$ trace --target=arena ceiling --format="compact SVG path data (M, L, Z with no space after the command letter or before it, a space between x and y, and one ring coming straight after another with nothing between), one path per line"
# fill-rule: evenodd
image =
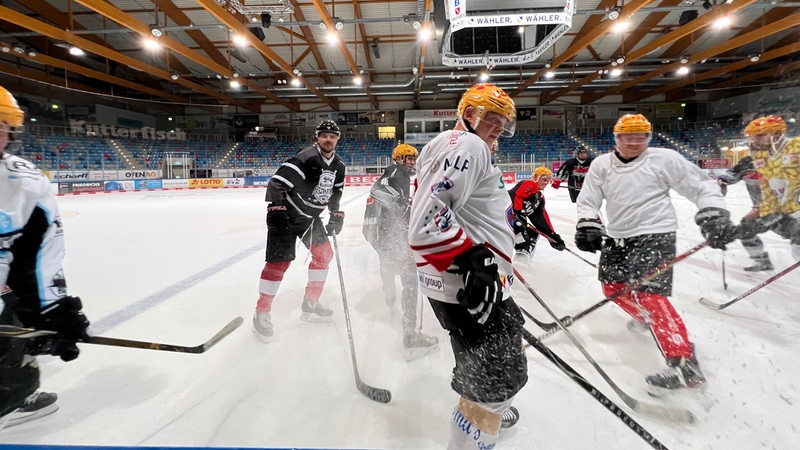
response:
M12 91L75 103L120 101L154 113L179 113L188 105L219 112L220 106L239 112L361 110L452 107L460 94L487 66L445 66L442 61L444 35L448 23L444 17L445 0L309 0L1 0L0 11L0 83ZM536 59L520 65L488 64L490 79L526 105L654 102L659 101L708 101L772 87L797 86L800 72L800 2L741 0L578 0L570 29ZM145 50L141 40L157 34L160 50ZM522 13L540 1L511 0ZM429 42L420 40L418 28L436 30ZM340 41L330 45L326 40L326 30L337 30ZM714 23L727 15L731 25L716 29ZM243 48L232 42L236 34L246 39ZM627 19L628 29L618 33L614 27ZM84 50L82 57L70 53L71 46ZM683 64L690 69L687 75L675 74ZM300 87L292 84L294 77L302 81ZM618 14L616 21L609 18L610 11ZM231 80L239 81L240 87L231 87ZM363 84L353 83L358 74Z

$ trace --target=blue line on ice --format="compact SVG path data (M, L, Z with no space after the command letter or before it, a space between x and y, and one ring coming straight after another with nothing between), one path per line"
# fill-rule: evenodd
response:
M195 286L201 281L213 275L217 275L221 271L240 261L249 254L264 248L264 243L259 243L225 259L214 265L191 276L175 283L116 312L93 323L90 327L91 335L101 335L107 331L148 310L162 303L188 288Z
M217 274L221 271L240 261L247 255L256 251L264 249L265 243L261 242L250 247L218 263L183 280L177 282L114 313L91 324L90 331L92 335L101 335L113 328L160 304L209 277ZM342 202L342 206L362 197L359 195Z

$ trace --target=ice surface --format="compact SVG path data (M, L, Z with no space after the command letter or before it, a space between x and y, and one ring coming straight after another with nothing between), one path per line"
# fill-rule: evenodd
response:
M246 324L205 354L197 355L84 345L79 359L68 364L50 356L42 358L42 389L59 393L60 411L48 417L0 432L0 444L38 444L438 449L446 445L449 415L458 397L448 386L453 359L445 336L426 304L424 332L440 337L443 345L440 352L406 363L402 352L399 303L390 312L381 295L376 255L360 234L367 187L347 187L343 203L347 216L339 242L360 372L366 383L392 390L393 400L388 406L370 401L355 389L336 266L332 265L321 301L335 310L333 324L311 324L299 320L309 252L300 246L273 306L276 340L266 345L256 340L249 329L262 265L265 236L263 189L243 189L114 193L59 197L67 235L66 273L71 293L82 297L94 334L185 345L199 345L235 316L243 316ZM763 238L777 271L749 275L741 269L750 262L740 243L732 244L726 255L728 291L722 290L721 251L705 249L676 266L673 303L683 316L709 382L705 393L680 392L658 401L645 394L644 376L662 368L663 361L651 337L626 330L627 317L614 305L604 306L571 327L571 331L623 390L644 401L686 406L700 418L696 425L678 425L625 410L671 449L797 449L800 395L797 385L800 334L799 273L793 273L720 313L699 305L702 295L722 303L792 263L788 242L769 232ZM522 417L514 428L502 431L498 449L645 449L648 445L534 350L529 350L529 382L514 401ZM559 316L578 312L603 298L594 269L568 252L557 252L541 241L531 264L518 268L533 288ZM565 189L546 190L547 207L555 228L573 250L575 211ZM624 405L564 335L547 338L550 347L620 406ZM702 241L693 219L696 208L680 196L673 195L680 219L678 252ZM743 182L730 187L727 200L736 221L751 208ZM517 288L516 301L542 321L553 321L526 290ZM526 326L535 336L542 333L533 323ZM580 252L594 262L598 256Z

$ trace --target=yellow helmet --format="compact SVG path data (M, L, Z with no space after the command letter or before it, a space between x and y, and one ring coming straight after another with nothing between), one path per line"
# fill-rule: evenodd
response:
M392 153L392 159L396 160L400 158L411 157L418 157L418 152L416 148L408 144L400 144L395 147Z
M626 114L619 118L614 127L613 132L615 133L652 133L652 125L642 114Z
M504 131L503 136L513 136L516 123L516 110L514 100L502 89L490 83L479 83L469 88L463 95L458 104L457 114L459 118L463 117L464 113L468 106L474 106L478 111L478 115L479 119L483 119L487 113L492 112L496 113L506 118L509 122Z
M4 123L10 127L15 128L21 127L24 122L24 114L18 105L17 102L11 93L4 88L0 86L0 123Z
M783 119L776 115L771 115L762 117L752 120L745 128L744 133L747 137L764 134L773 134L775 133L786 134L787 130L787 126Z
M536 168L533 172L533 176L534 178L538 178L543 176L552 177L552 171L546 167L545 166L541 166Z

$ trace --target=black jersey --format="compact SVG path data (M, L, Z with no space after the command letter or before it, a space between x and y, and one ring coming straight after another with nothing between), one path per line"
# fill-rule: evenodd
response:
M558 177L562 180L568 180L568 187L579 188L582 186L585 177L593 160L591 157L588 157L582 161L576 158L572 158L566 161L558 170Z
M402 236L404 241L408 227L411 177L408 169L404 163L394 163L386 169L380 179L375 182L371 189L367 202L362 230L365 237L371 244L375 245L387 236Z
M317 145L315 144L300 151L280 166L269 182L266 195L266 201L286 206L290 214L295 213L305 217L318 217L326 207L331 211L339 211L344 184L345 174L345 164L337 154L328 159L323 157Z

